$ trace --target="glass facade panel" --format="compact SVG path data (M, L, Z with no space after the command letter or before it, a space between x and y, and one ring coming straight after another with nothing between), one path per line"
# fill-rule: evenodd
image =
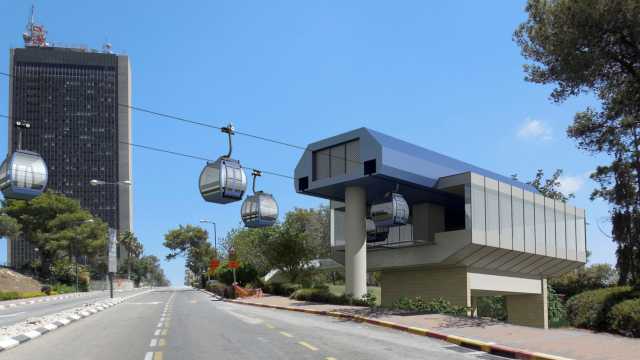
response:
M330 153L331 157L330 161L331 165L331 177L334 177L346 174L346 147L343 143L342 145L335 146L330 149Z
M350 175L357 174L358 170L361 168L360 163L361 162L360 157L360 149L359 140L355 140L350 142L346 144L347 164L346 163L347 170L347 174Z
M314 152L313 157L314 157L313 161L314 169L313 173L314 175L314 180L319 180L331 177L330 176L330 149L325 149L318 151Z

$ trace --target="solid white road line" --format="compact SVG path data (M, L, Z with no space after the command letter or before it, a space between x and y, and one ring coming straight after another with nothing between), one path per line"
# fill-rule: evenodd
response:
M0 315L0 318L11 317L15 316L26 313L24 312L20 312L11 314L4 315Z

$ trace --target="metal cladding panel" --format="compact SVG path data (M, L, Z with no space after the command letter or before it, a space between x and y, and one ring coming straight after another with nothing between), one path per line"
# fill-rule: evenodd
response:
M545 205L545 221L546 229L545 227L546 249L546 255L552 257L556 257L556 243L555 212L555 200L545 197L544 201Z
M519 251L525 251L525 238L524 215L524 207L523 190L516 187L512 187L512 205L513 239L513 249Z
M499 235L500 241L500 247L504 249L513 249L513 237L512 218L511 185L499 181L499 214L500 218L499 221L500 231Z
M484 183L485 179L483 176L472 174L470 187L471 191L471 216L472 242L477 244L486 245L485 218L485 192Z
M577 260L582 262L586 262L586 229L585 214L585 210L583 209L576 208L576 229L577 251Z
M534 214L535 210L534 203L534 194L525 190L523 192L523 196L524 200L523 204L524 240L524 251L531 253L535 253L536 246L535 227L535 216Z
M485 204L486 214L485 212L486 220L486 246L500 247L500 238L499 229L500 225L499 198L499 185L498 181L485 177Z
M545 222L545 214L544 197L538 194L534 194L534 199L535 209L534 213L535 223L535 236L536 240L535 245L535 253L541 255L546 255Z
M577 251L576 228L576 212L575 207L571 206L567 204L565 210L566 208L566 233L567 255L567 259L572 260L577 260Z
M567 257L566 232L566 220L565 203L560 200L555 200L555 210L556 244L556 257L566 259Z

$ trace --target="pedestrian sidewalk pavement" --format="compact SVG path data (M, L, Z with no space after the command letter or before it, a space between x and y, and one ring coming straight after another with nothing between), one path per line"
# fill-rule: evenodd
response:
M363 307L322 304L293 300L286 297L266 295L264 297L237 299L236 302L303 309L338 312L353 315L357 315L407 326L427 329L440 333L477 340L535 353L544 353L574 359L597 360L617 360L640 359L640 339L627 338L622 336L571 328L553 329L545 330L536 328L514 325L482 318L475 318L457 317L438 314L419 314L403 313L386 309L379 309L375 310Z

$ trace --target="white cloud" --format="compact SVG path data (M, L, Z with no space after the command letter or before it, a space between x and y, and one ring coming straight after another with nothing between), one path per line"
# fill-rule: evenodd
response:
M584 184L584 177L580 176L559 176L558 180L560 184L559 189L562 193L567 195L570 194L574 194L582 188Z
M545 140L552 140L551 129L546 124L541 121L532 119L526 119L526 120L522 127L518 130L517 135L520 138L529 138Z

